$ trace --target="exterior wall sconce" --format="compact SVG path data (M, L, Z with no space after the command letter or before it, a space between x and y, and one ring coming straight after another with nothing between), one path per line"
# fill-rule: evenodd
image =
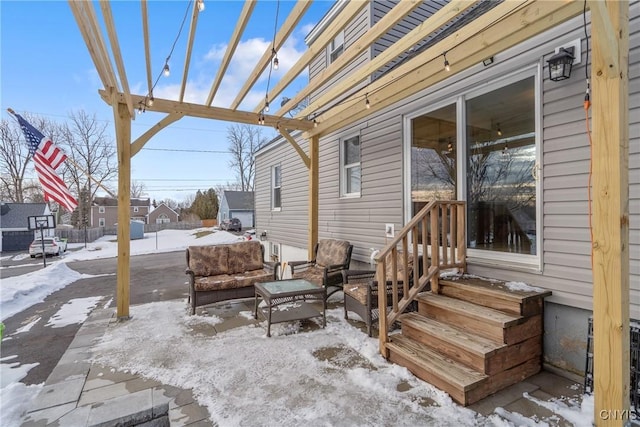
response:
M567 48L560 48L560 50L548 60L549 78L552 81L559 81L570 78L574 57L573 53L574 49L572 46Z
M266 230L264 231L260 234L260 240L262 241L266 241L267 239L267 232Z

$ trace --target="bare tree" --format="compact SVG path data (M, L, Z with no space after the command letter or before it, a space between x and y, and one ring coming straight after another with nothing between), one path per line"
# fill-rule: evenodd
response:
M65 123L61 128L62 138L68 148L67 154L71 161L67 165L64 175L69 177L76 194L80 194L81 190L87 188L89 201L93 200L99 188L95 181L99 182L103 185L112 178L117 176L117 170L115 145L109 141L110 137L106 131L107 123L98 121L95 116L81 110L77 112L72 112L70 116L70 123ZM89 174L94 180L90 179Z
M140 181L132 180L131 183L131 188L130 192L131 194L131 198L143 198L141 197L147 194L146 187L145 183Z
M227 127L227 139L229 143L229 151L232 157L228 164L235 172L242 191L252 191L254 186L255 168L255 154L260 148L266 144L267 140L262 136L260 128L245 124L238 124Z

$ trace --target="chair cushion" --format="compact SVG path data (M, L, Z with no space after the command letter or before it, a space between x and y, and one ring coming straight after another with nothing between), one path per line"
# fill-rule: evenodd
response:
M294 274L292 278L297 279L304 279L318 286L323 286L324 274L324 269L319 267L310 266L302 270L294 270Z
M316 255L316 262L319 266L324 267L332 265L344 264L347 260L348 250L350 246L350 242L343 240L326 239L319 241L317 254Z
M192 246L188 247L189 255L189 269L193 271L195 276L214 276L228 273L228 245L210 245L208 246Z
M404 270L402 266L404 256L402 251L396 251L397 267L397 271L398 269L397 278L398 281L404 281L405 277ZM386 267L387 265L386 274L386 279L390 281L393 280L393 272L392 267L393 253L391 252L385 257ZM409 253L407 256L408 262L407 267L409 271L407 272L409 277L411 277L411 270L413 267L413 254Z
M228 274L240 273L244 273L245 271L262 270L263 266L261 243L257 241L247 241L228 245L229 249L229 260L228 258L229 267Z
M366 307L367 303L367 296L369 285L368 283L348 283L343 286L343 290L344 294L348 295L355 299L361 304Z
M200 277L195 279L194 287L195 291L211 291L229 289L234 289L239 287L237 281L235 277L230 275L219 275L215 276Z
M273 273L262 269L256 270L243 272L234 276L237 283L237 288L243 287L250 286L256 283L262 283L272 281L274 280Z

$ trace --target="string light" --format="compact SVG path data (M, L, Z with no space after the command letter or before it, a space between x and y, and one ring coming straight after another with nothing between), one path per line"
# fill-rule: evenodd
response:
M272 49L272 52L274 56L273 63L273 68L274 70L278 70L279 66L279 61L277 55L277 53L275 49Z
M314 128L317 128L318 127L318 123L316 119L314 119L313 122Z
M453 150L453 145L451 140L450 139L447 146L447 150L450 154Z
M146 105L150 107L153 106L154 102L154 98L152 94L151 94L146 103Z
M197 0L197 5L199 13L200 12L204 11L205 7L204 0Z
M369 93L365 94L365 105L366 109L370 109L370 102L368 98L368 94Z
M499 124L497 124L497 134L498 136L502 136L503 133L502 132Z
M448 73L450 70L450 64L446 57L446 53L447 52L443 53L444 61L444 68Z
M167 77L170 75L170 71L169 67L168 62L165 62L165 64L163 70L163 74L166 78Z
M269 112L269 103L268 96L265 96L265 105L264 110L265 112Z

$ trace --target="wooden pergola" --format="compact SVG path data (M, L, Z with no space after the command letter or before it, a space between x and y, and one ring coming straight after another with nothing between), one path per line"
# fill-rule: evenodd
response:
M402 0L293 98L274 113L264 115L264 125L274 127L296 150L307 167L309 176L308 247L310 252L318 238L318 198L319 138L347 126L441 81L582 13L583 1L509 0L498 5L378 79L371 81L371 75L391 60L398 57L436 30L476 4L474 0L453 0L443 8L369 62L351 73L315 99L294 118L286 118L284 114L327 82L421 3ZM594 363L595 419L597 424L623 425L629 406L629 267L628 102L629 2L588 0L591 17L592 60L591 64L593 160L592 200L593 255ZM159 131L186 116L254 125L265 104L256 105L253 111L239 111L238 107L309 7L311 0L298 0L231 105L227 108L213 107L212 103L256 4L250 0L245 2L221 64L212 82L208 98L202 103L186 103L184 99L199 13L197 0L193 2L179 99L155 99L152 106L147 102L152 86L147 0L141 0L141 35L144 39L148 91L144 94L131 93L110 3L106 0L98 2L105 28L99 25L93 2L68 0L103 86L99 93L103 100L113 107L118 155L118 222L117 317L123 319L129 318L130 252L130 197L131 159ZM298 61L268 93L268 99L274 100L369 2L349 1L317 37ZM147 110L167 115L136 140L131 142L131 123L140 104ZM306 154L290 135L289 131L301 131L310 144ZM443 71L440 57L444 51L453 66L450 74ZM345 98L361 102L367 95L372 108L353 108L354 102L345 102ZM362 82L369 82L365 89L357 89Z

